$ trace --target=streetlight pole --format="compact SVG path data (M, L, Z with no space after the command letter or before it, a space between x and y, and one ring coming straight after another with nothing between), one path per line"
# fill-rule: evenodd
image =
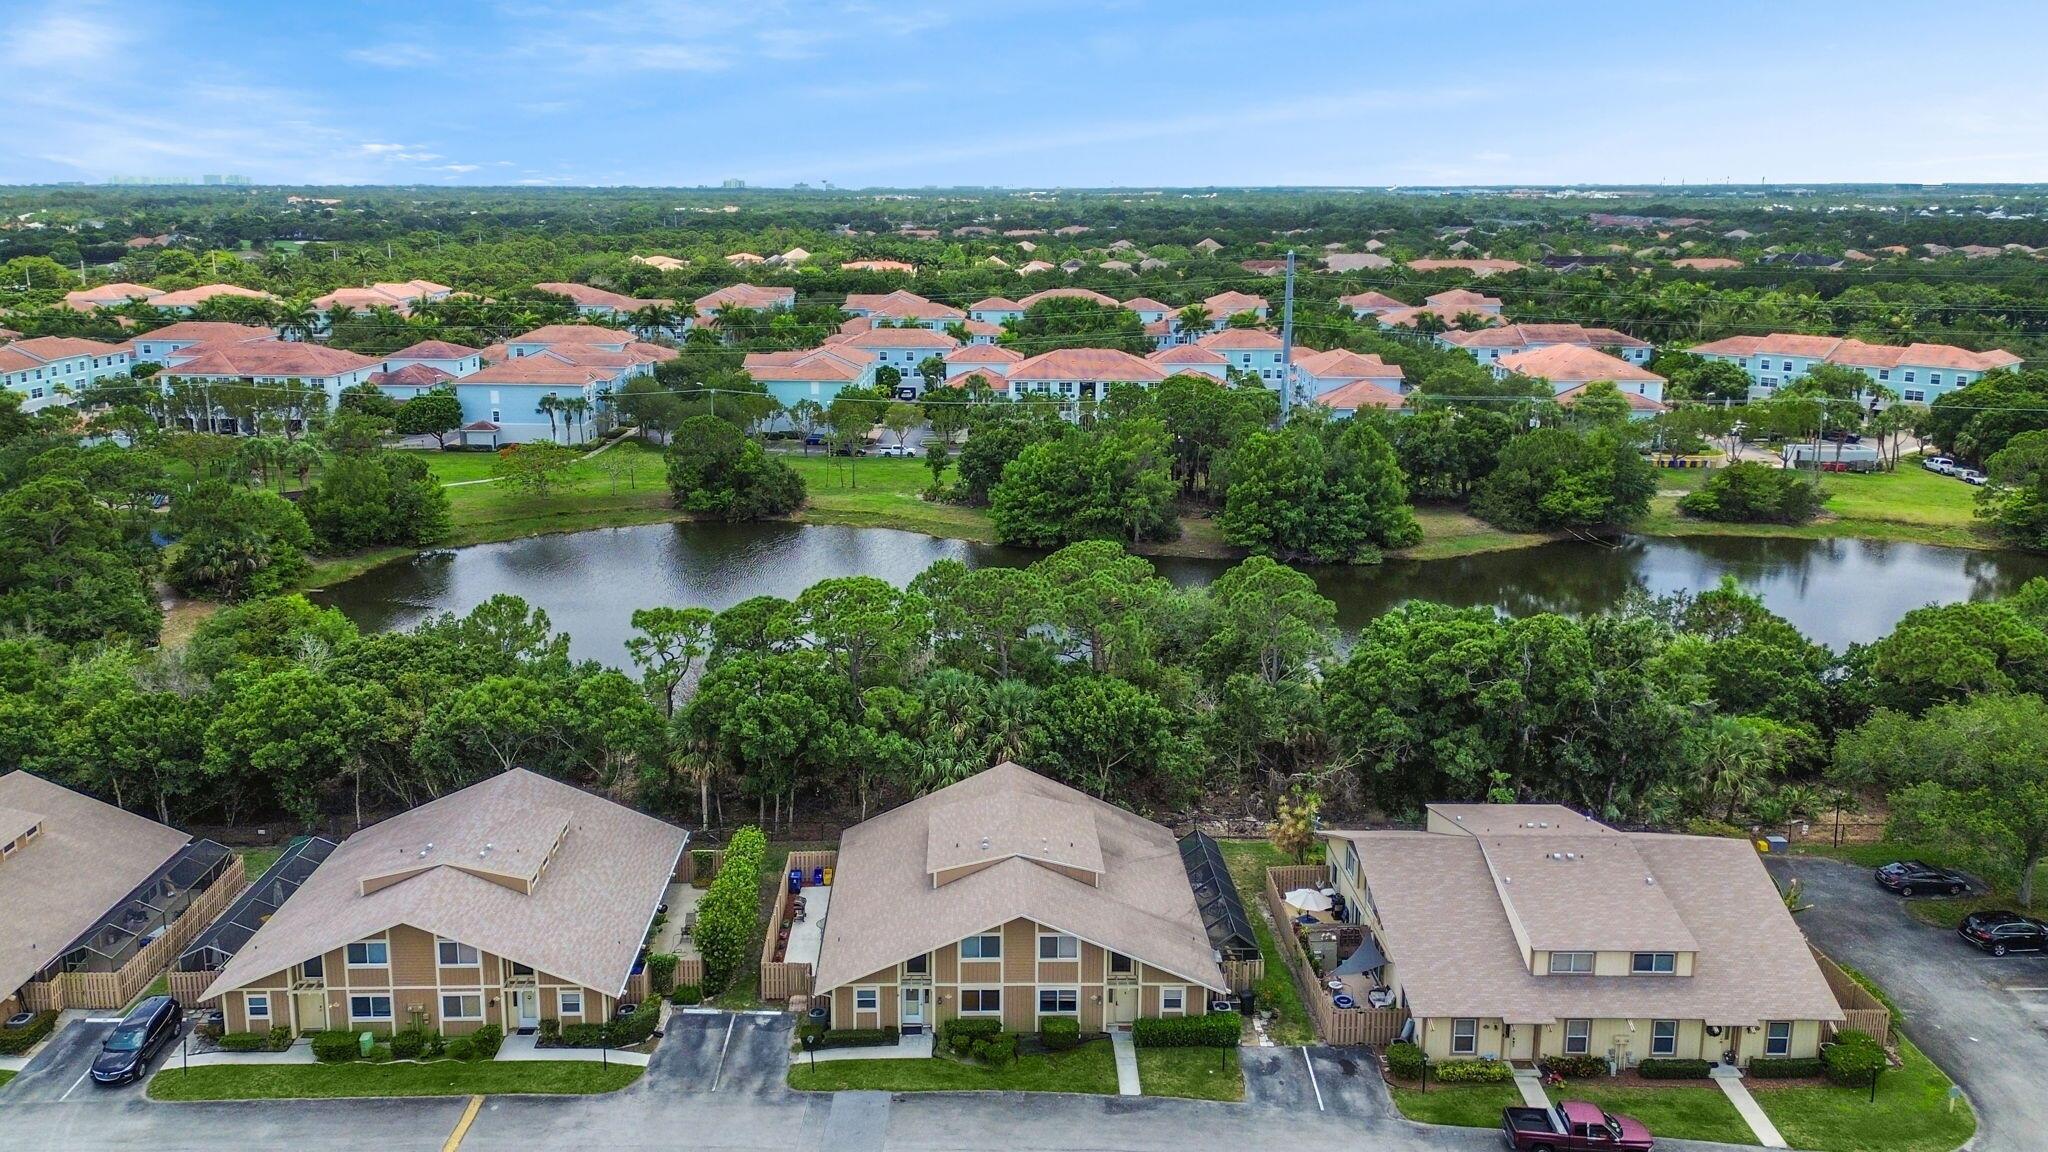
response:
M1291 374L1291 355L1295 282L1295 252L1290 248L1286 255L1286 271L1281 339L1282 343L1281 385L1281 423L1285 424L1291 412L1292 379Z

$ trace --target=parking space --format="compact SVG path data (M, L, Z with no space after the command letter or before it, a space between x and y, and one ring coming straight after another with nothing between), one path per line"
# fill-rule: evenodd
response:
M785 1093L793 1020L785 1014L679 1012L672 1013L664 1037L649 1062L646 1083L657 1090L686 1092Z
M1246 1101L1252 1105L1280 1109L1296 1114L1316 1112L1355 1117L1384 1117L1393 1115L1390 1099L1371 1052L1363 1049L1280 1047L1262 1048L1248 1047L1239 1050L1246 1080Z
M1907 914L1901 898L1878 887L1868 870L1821 859L1781 858L1769 862L1778 878L1797 877L1811 906L1797 918L1813 942L1838 960L1859 969L1882 985L1905 1012L1905 1032L1962 1085L1977 1106L1980 1126L1973 1148L1983 1152L2017 1152L2040 1148L2040 1133L2048 1122L2048 1099L2039 1091L2038 1070L2048 1064L2048 956L2034 954L1993 957L1966 945L1953 931L1924 924Z
M42 1049L0 1093L0 1101L15 1103L89 1102L109 1094L140 1093L135 1084L108 1087L90 1082L89 1069L107 1035L118 1021L118 1015L109 1013L97 1016L79 1015L62 1023ZM157 1057L159 1067L164 1056Z

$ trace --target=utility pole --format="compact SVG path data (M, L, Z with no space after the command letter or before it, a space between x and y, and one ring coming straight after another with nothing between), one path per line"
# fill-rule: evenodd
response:
M1285 423L1290 415L1292 387L1291 370L1291 357L1295 272L1295 252L1290 248L1286 255L1286 269L1282 332L1281 423Z

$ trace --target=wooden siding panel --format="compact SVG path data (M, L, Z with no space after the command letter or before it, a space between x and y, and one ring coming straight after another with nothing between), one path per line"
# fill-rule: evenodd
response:
M1037 925L1027 919L1020 918L1005 924L1003 931L1003 958L1004 978L1006 982L1032 983L1036 981L1037 945Z

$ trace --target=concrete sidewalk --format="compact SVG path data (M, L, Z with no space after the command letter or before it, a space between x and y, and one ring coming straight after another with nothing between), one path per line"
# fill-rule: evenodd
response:
M1142 1090L1133 1037L1127 1030L1110 1031L1120 1096L1142 1096Z
M1514 1072L1514 1081L1526 1106L1546 1109L1550 1108L1551 1103L1543 1086L1541 1073L1534 1068L1515 1067Z
M185 1066L198 1067L228 1065L301 1065L317 1063L310 1039L299 1039L284 1051L229 1052L223 1051L195 1052L187 1056L177 1049L172 1049L167 1058L164 1067L170 1069Z
M545 1049L537 1048L538 1035L506 1035L495 1059L501 1061L577 1061L598 1062L645 1067L650 1060L650 1054L613 1049L560 1047Z
M825 1062L851 1060L901 1059L920 1059L933 1057L934 1038L930 1031L901 1037L895 1045L823 1049L812 1053L806 1052L792 1056L792 1062Z
M1740 1069L1727 1065L1716 1065L1709 1074L1757 1137L1760 1144L1770 1148L1787 1148L1788 1144L1742 1082Z

